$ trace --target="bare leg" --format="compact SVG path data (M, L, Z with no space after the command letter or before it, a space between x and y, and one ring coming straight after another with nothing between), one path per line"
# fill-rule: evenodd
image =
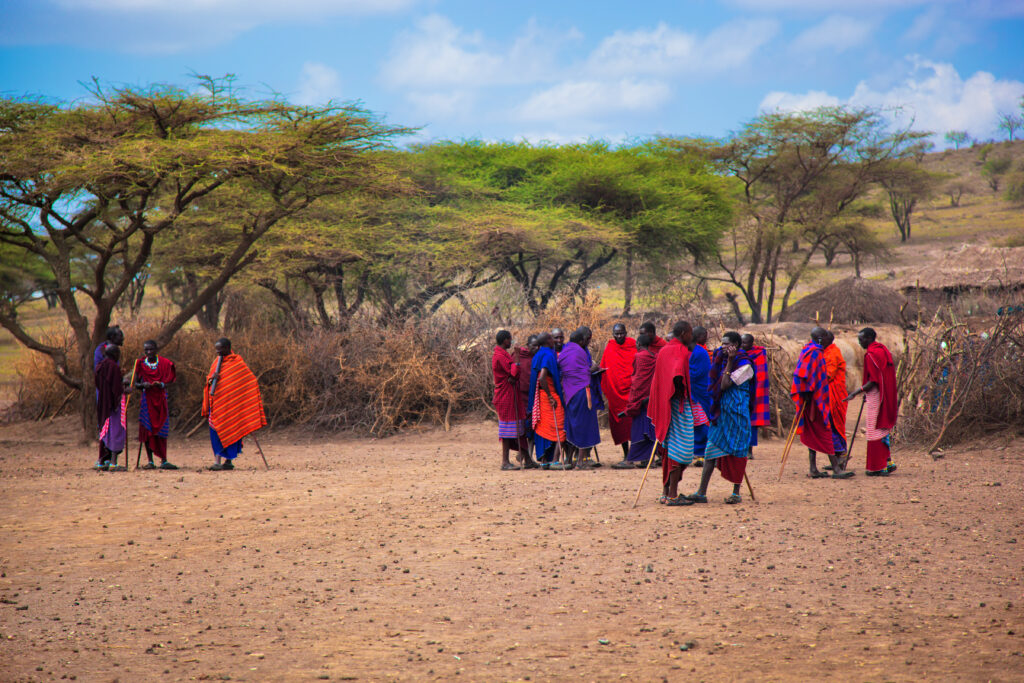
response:
M510 450L510 443L508 439L501 439L502 449L502 466L511 464L509 460Z
M626 441L621 444L623 452L623 461L627 458L630 446L630 441Z
M819 475L820 473L817 467L816 462L816 451L808 448L809 458L809 473L813 476Z
M715 460L709 460L705 459L702 467L700 483L698 491L698 495L707 496L707 491L710 481L715 469Z

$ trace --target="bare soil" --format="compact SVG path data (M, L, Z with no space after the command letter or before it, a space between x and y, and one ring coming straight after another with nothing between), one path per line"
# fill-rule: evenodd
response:
M716 475L708 505L668 508L655 504L659 477L650 477L637 508L630 508L642 471L499 472L494 423L478 423L378 440L278 432L260 438L272 466L268 472L249 443L235 472L206 472L210 448L201 438L172 440L171 453L181 472L90 472L94 451L78 445L74 419L0 427L0 679L5 681L316 680L645 680L1024 680L1024 519L1024 441L991 441L949 452L937 463L917 452L896 450L899 471L887 479L807 480L805 453L795 449L779 482L780 440L761 444L748 471L758 499L730 507L721 503L730 486ZM619 458L609 443L600 450L606 466ZM696 472L686 472L683 490L696 488Z

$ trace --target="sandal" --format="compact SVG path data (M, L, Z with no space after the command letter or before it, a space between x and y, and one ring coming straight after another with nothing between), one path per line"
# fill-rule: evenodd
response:
M855 472L849 471L840 471L842 472L833 473L831 476L832 479L846 479L851 478L855 476Z
M540 468L540 465L535 461L531 459L527 461L523 467L523 469L535 469Z
M724 502L727 504L737 504L742 502L742 497L738 494L732 494L726 498L725 498Z
M667 498L665 504L667 506L686 506L695 504L695 501L691 499L684 495L680 495L675 498Z
M827 478L834 475L832 475L819 471L808 473L807 478L817 479L820 478Z
M159 467L159 469L166 470L178 470L179 468L168 461L164 461Z
M661 495L656 501L660 504L666 504L669 499L667 495Z
M148 470L152 470L157 468L155 464L152 462L148 462L148 463L140 467L139 469Z
M886 477L889 476L889 471L886 469L876 471L866 471L866 476Z
M517 471L521 469L520 467L509 462L501 464L501 471Z
M891 473L896 471L898 466L894 463L888 463L886 467L886 472L891 474Z
M695 492L695 493L687 495L684 497L694 503L701 503L705 504L709 501L706 496Z

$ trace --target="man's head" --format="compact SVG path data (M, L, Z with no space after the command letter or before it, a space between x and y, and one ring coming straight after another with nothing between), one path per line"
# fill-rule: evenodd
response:
M645 321L640 325L639 330L641 334L647 334L652 341L656 336L656 331L655 324L651 321Z
M500 330L496 335L496 345L506 350L511 347L512 340L512 336L510 332L506 330Z
M689 344L692 340L692 329L690 324L686 321L679 321L674 325L672 330L673 338L678 340L684 344Z
M146 357L150 362L156 361L158 348L157 343L153 340L147 340L143 346L143 350Z
M556 351L560 351L564 345L565 341L565 334L561 328L553 328L550 333L552 338L554 341L554 347Z
M550 333L546 332L541 332L536 338L537 349L541 347L553 348L554 344L554 340Z
M702 326L698 326L693 328L693 342L702 345L706 345L708 338L708 333L706 328Z
M819 345L823 345L823 341L827 331L818 325L811 330L810 335L811 340Z
M741 335L740 340L740 347L743 351L747 352L751 351L754 345L754 338L752 334L746 333Z
M106 330L106 336L107 342L119 346L123 345L124 340L124 336L123 332L119 326L112 326Z
M872 343L876 341L877 336L876 332L873 328L867 327L858 332L858 342L862 348L867 349Z
M117 344L109 343L105 345L103 352L105 357L115 361L119 361L121 349Z
M570 336L570 342L575 343L585 348L587 347L592 336L591 329L585 326L581 326L574 331Z
M825 333L821 343L823 347L827 348L829 346L833 343L835 338L833 333L829 330L825 330Z
M625 325L618 323L613 326L612 337L615 342L620 345L624 344L627 336L627 331Z
M652 340L651 336L645 333L640 333L636 339L637 348L642 350L648 348Z
M215 342L215 347L216 353L220 356L225 356L231 354L231 341L227 338L221 338Z
M727 331L722 336L722 346L728 350L730 347L738 350L741 346L741 336L738 332L732 331Z
M530 353L535 352L539 348L538 339L538 335L532 333L527 339L527 348Z

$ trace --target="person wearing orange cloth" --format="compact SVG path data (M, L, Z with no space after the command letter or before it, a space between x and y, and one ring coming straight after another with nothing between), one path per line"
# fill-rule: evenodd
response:
M564 399L560 373L555 351L555 339L550 333L544 332L537 336L537 350L532 359L531 369L530 392L527 405L530 411L530 419L534 434L536 460L544 470L560 470L566 468L565 459L568 444L566 440ZM560 450L563 462L556 461L556 456Z
M241 453L243 437L267 425L257 379L240 356L232 352L230 339L222 338L215 343L217 357L211 366L204 389L202 415L207 417L210 430L211 445L215 456L215 464L207 468L214 471L234 470L233 460Z
M847 394L846 383L846 363L841 351L834 343L835 337L830 331L826 331L823 341L823 357L825 361L827 378L829 385L830 419L834 453L845 467L846 459L841 457L847 455L847 445L845 431L848 404L844 399Z
M891 353L884 345L877 341L877 334L873 328L864 328L858 334L858 342L865 352L862 386L849 394L845 400L849 400L861 393L865 393L865 431L867 442L866 475L871 476L887 476L897 468L891 461L890 446L890 435L897 422L899 404L895 369Z
M827 454L833 468L832 479L843 479L852 477L854 473L845 471L834 454L834 447L832 437L829 389L823 352L823 343L826 333L822 327L814 327L810 333L811 341L801 350L793 376L791 395L797 404L800 440L809 450L809 478L822 478L830 476L818 470L816 463L816 452Z
M607 371L601 376L601 386L602 392L607 401L610 432L614 443L621 446L623 451L623 461L611 467L618 469L634 468L634 464L626 459L629 453L632 418L625 412L629 399L633 370L633 362L637 352L637 347L635 339L628 337L626 327L620 323L613 326L612 340L605 346L599 366Z

